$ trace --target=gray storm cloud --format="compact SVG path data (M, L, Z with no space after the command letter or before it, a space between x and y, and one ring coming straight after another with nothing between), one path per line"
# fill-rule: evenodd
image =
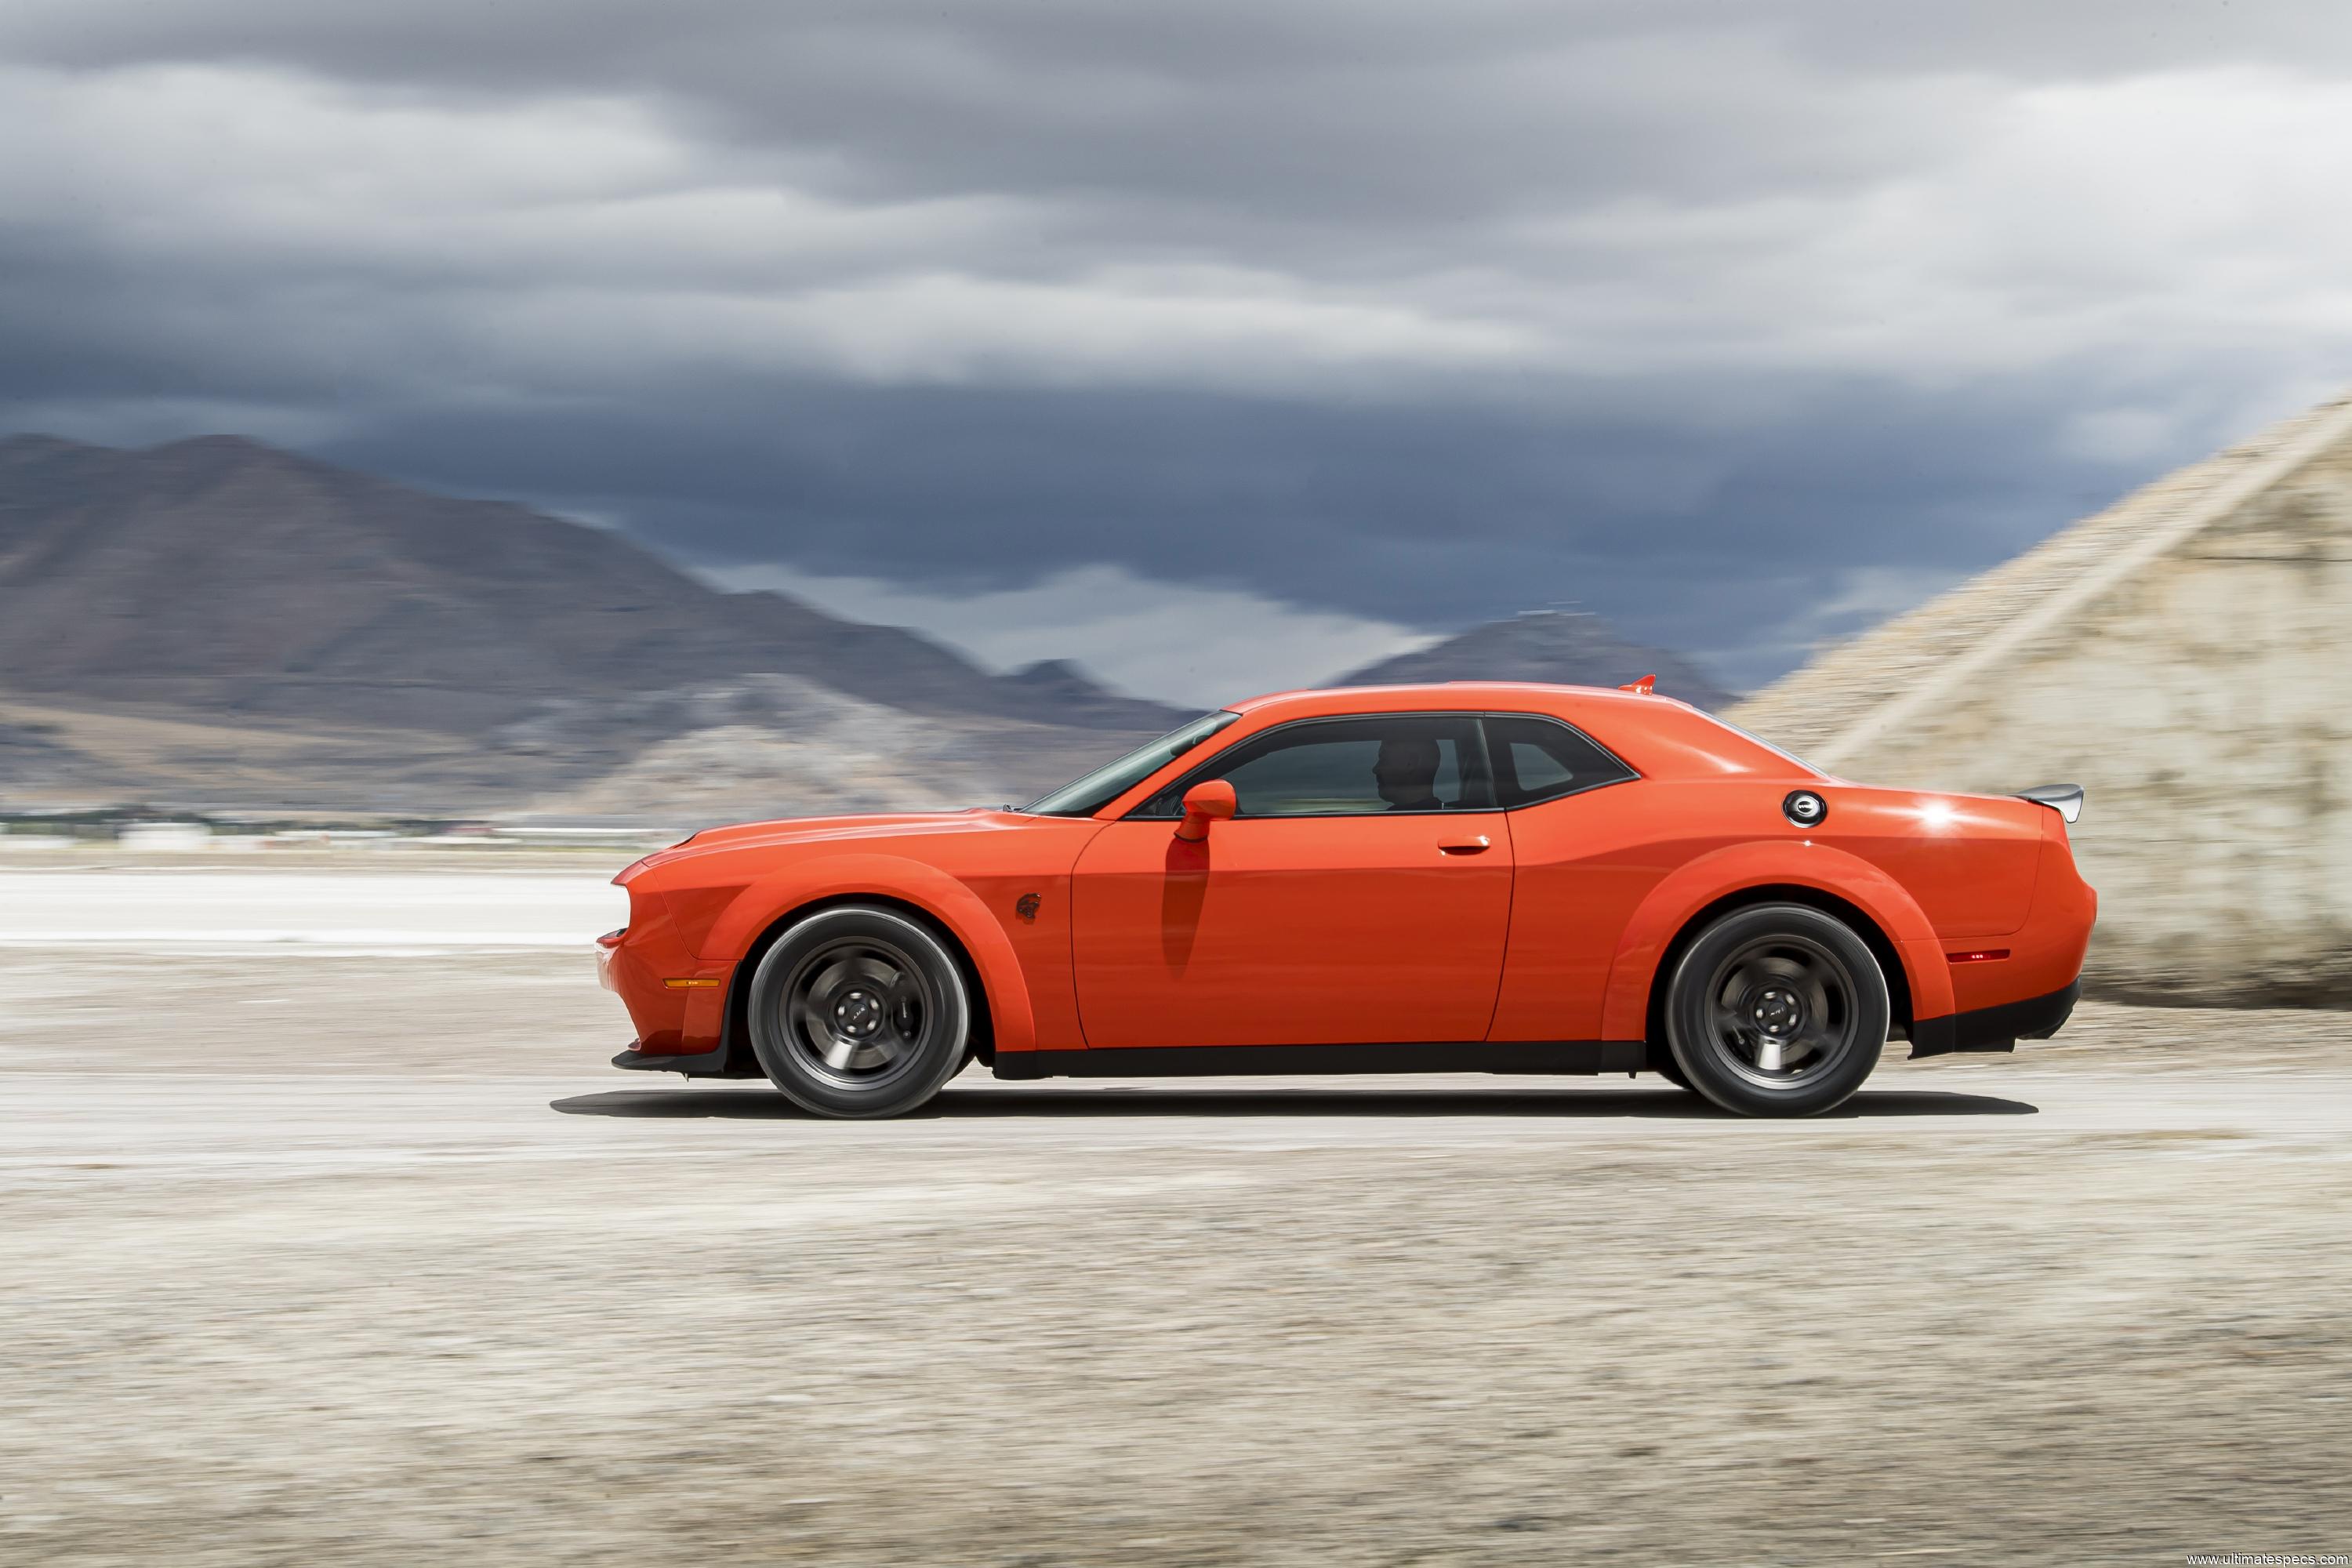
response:
M20 0L0 12L0 426L126 440L238 428L415 479L605 515L709 569L905 585L911 603L981 594L1053 615L1043 584L1118 582L1160 620L1181 607L1213 637L1296 608L1301 660L1538 604L1580 603L1756 681L1832 636L2004 554L2144 476L2335 386L2352 362L2352 210L2336 196L2352 151L2352 16L2336 5L1977 5L1894 16L1881 5L1030 5L207 3ZM1073 616L1074 654L1110 664L1116 624Z

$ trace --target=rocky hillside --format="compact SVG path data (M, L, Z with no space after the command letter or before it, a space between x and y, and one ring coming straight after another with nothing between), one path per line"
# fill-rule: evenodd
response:
M0 442L0 668L7 688L29 700L150 704L217 717L282 717L484 737L565 700L621 699L751 673L783 673L895 709L950 717L988 716L1131 731L1168 727L1181 713L1117 697L1064 668L1047 680L992 675L910 631L841 621L775 593L721 594L625 539L510 504L440 497L234 437L208 437L131 452L31 436Z

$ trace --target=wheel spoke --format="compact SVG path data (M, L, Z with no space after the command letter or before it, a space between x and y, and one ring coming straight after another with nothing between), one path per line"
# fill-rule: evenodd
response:
M1746 1055L1749 1049L1749 1032L1742 1014L1743 1002L1751 985L1748 968L1743 964L1735 964L1729 968L1715 989L1712 1014L1716 1039L1721 1048Z
M879 954L865 953L853 960L847 966L856 978L866 982L869 989L887 993L903 978L904 971Z
M1818 1026L1826 1026L1832 1017L1833 1009L1830 988L1819 969L1808 967L1796 989L1805 1006L1807 1016Z
M833 1036L832 1020L816 996L804 990L792 1004L793 1018L802 1040L812 1049L822 1050Z
M845 956L829 964L803 984L803 993L820 1009L829 1008L836 994L849 984L856 973L854 961Z

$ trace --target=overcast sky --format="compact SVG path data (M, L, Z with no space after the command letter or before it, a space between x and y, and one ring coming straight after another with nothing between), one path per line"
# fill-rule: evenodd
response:
M236 430L444 489L516 496L633 533L730 584L786 587L847 614L920 625L996 662L1066 654L1139 692L1202 701L1330 673L1423 637L1531 606L1580 605L1748 687L2153 477L2352 381L2352 5L2197 0L1506 4L1496 0L912 5L891 0L0 0L0 427L131 443Z

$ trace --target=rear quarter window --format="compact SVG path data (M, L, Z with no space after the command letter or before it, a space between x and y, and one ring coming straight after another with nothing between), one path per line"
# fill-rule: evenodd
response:
M1536 716L1489 716L1485 721L1497 803L1506 808L1535 804L1638 777L1632 768L1580 732L1558 721Z

